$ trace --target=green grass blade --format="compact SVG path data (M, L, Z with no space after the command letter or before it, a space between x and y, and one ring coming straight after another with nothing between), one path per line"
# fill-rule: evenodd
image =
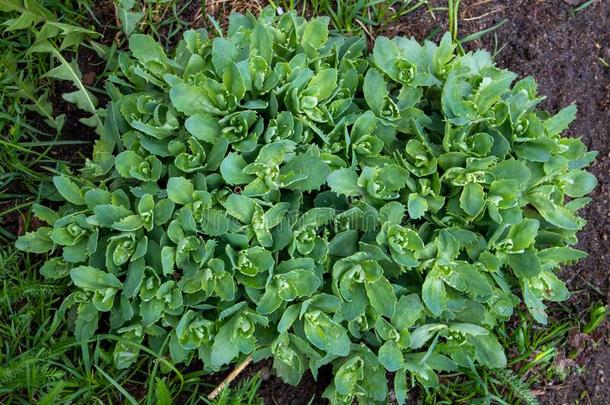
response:
M468 35L460 40L462 44L479 39L485 35L494 31L498 29L508 22L508 19L505 19L491 27L484 29L472 34Z
M108 380L132 405L138 405L138 401L130 394L114 379L96 364L93 364L95 368L99 371L102 376Z

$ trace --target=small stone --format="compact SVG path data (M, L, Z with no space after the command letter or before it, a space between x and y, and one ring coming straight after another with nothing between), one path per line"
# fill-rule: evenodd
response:
M92 71L83 75L82 80L83 84L90 86L94 84L96 76L96 73Z
M266 381L270 380L271 376L271 373L268 367L265 367L261 369L260 373L262 381Z

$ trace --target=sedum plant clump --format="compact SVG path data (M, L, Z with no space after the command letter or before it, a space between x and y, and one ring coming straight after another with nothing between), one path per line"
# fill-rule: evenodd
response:
M440 373L475 367L503 368L507 362L493 328L508 320L522 301L537 321L546 322L545 302L566 300L568 292L556 273L560 265L584 257L584 252L571 248L585 221L577 215L597 181L584 169L595 157L580 140L559 135L575 117L576 106L569 106L553 116L539 110L535 81L495 67L488 52L458 53L448 34L438 45L402 38L378 38L370 53L363 38L329 35L325 16L308 21L291 12L277 17L270 8L257 17L232 14L227 35L210 38L204 30L188 30L170 58L150 36L131 35L129 52L120 56L120 72L107 84L111 98L104 116L104 125L91 157L77 177L66 172L52 179L65 204L55 211L37 204L33 213L49 224L21 237L16 246L31 253L55 252L40 271L49 278L70 277L75 290L65 301L76 309L75 335L85 341L102 328L122 336L113 349L116 366L124 369L137 362L141 343L160 351L166 346L174 363L188 363L198 358L210 373L252 354L255 360L271 357L277 374L290 384L298 384L306 370L316 376L321 366L332 365L334 377L324 396L336 404L385 402L388 396L387 372L393 372L396 398L403 403L411 381L434 387Z

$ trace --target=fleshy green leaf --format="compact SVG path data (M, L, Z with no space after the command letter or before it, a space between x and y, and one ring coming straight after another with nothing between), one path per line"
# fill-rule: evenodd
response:
M422 298L428 309L436 316L440 315L446 306L447 297L445 287L443 281L432 273L428 273L422 287Z
M475 354L478 361L484 366L492 368L501 368L506 367L507 361L502 347L494 336L490 335L479 335L475 336L469 336L468 339L475 347Z
M188 118L185 122L185 127L189 133L198 139L212 144L216 142L220 136L221 130L217 119L206 113L198 113Z
M392 372L396 371L401 368L403 361L403 357L400 349L394 341L385 342L380 348L378 355L380 363L389 371Z
M220 166L220 173L225 181L230 184L246 184L255 179L256 178L252 175L244 173L244 168L248 165L240 155L233 153L229 153L222 162Z
M186 205L193 201L194 186L193 186L192 182L188 180L183 177L173 177L168 180L167 186L167 190L168 198L172 201L177 204Z
M358 184L358 174L352 169L343 168L335 171L329 174L326 181L333 192L337 194L349 196L355 196L360 195L362 191Z
M66 201L70 202L76 205L84 205L84 197L82 189L66 176L53 176L53 182L58 191Z
M468 215L472 216L476 216L482 209L485 203L485 194L483 190L482 186L476 183L467 183L464 187L460 197L460 206Z

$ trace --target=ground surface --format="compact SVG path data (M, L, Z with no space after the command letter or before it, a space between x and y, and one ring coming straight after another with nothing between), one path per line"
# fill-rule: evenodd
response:
M581 136L589 149L599 151L599 157L591 168L600 184L591 195L593 201L583 212L589 223L580 236L578 247L591 253L589 258L563 271L563 276L574 295L565 305L575 314L582 314L594 303L600 301L607 304L610 284L609 270L610 242L607 237L610 230L610 214L608 201L610 197L610 69L604 66L600 58L610 63L610 0L598 0L582 11L573 14L574 4L583 2L578 0L463 0L460 11L460 36L462 37L508 19L503 26L479 40L467 44L466 48L483 47L493 51L498 49L497 64L525 76L530 75L538 81L540 93L548 97L542 107L553 113L575 101L578 105L580 114L567 133L572 136ZM562 382L548 382L541 386L532 388L541 402L547 404L606 404L610 395L610 346L610 328L607 323L590 336L572 334L568 349L577 356L567 364L572 370L581 369ZM321 373L316 383L308 374L297 388L285 385L270 373L271 364L263 363L249 368L247 375L261 369L264 380L260 392L268 404L291 404L324 403L320 398L321 391L330 381L331 376L327 369ZM378 29L374 34L413 36L421 41L438 27L444 32L447 26L444 9L433 13L423 8L393 24ZM65 131L71 133L70 139L92 139L91 131L77 124ZM108 2L100 2L96 9L101 19L112 18L112 9L104 6ZM85 74L99 70L85 54L79 61L90 69L81 68ZM185 17L197 24L201 22L201 11L194 8ZM56 103L57 106L78 117L78 113L71 105ZM78 156L74 150L65 151L58 148L58 155ZM222 2L222 13L229 11L228 2ZM90 146L83 148L81 156L90 154ZM442 1L431 1L435 5L447 4ZM69 119L67 123L76 123L77 119ZM58 87L58 94L66 90ZM253 1L252 7L262 2Z

